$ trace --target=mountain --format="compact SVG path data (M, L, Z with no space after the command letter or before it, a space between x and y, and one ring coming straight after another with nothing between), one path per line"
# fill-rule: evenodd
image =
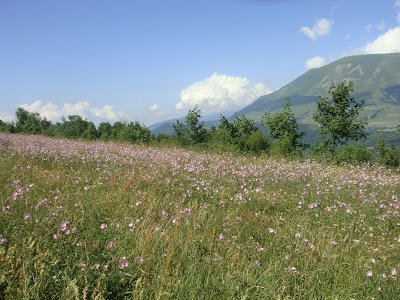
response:
M373 129L378 129L382 127L393 129L400 123L400 53L392 54L375 54L346 57L319 68L312 69L280 89L268 95L262 96L250 105L237 112L238 116L245 115L259 123L266 112L274 113L282 108L287 97L289 97L294 112L300 124L316 125L312 117L316 107L315 100L320 96L329 97L328 90L332 83L337 84L344 80L354 82L354 91L351 95L357 99L364 98L367 102L360 117L368 117L368 128Z

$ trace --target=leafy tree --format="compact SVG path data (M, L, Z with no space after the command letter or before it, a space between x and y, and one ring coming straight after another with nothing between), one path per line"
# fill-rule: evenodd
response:
M175 124L172 124L175 133L175 137L179 143L192 145L204 142L206 137L206 129L203 128L205 122L200 122L201 115L201 111L197 108L197 104L194 109L189 111L185 118L185 122L183 123L177 120Z
M150 130L145 126L136 121L137 122L131 122L128 124L123 124L125 125L123 129L121 131L119 135L119 139L122 141L127 141L133 143L149 143L152 139L152 135Z
M335 149L338 144L346 144L348 140L358 140L367 136L364 128L367 123L366 119L357 119L358 114L363 108L365 104L365 99L361 99L358 103L355 98L350 96L350 93L353 92L353 83L344 81L337 86L333 83L329 89L330 98L320 96L317 100L317 109L314 113L313 119L321 126L320 134L327 138L327 144L330 150L334 153Z
M306 149L308 145L301 143L304 136L304 132L298 132L298 125L293 112L290 107L290 101L288 97L282 111L275 113L277 114L271 115L270 113L266 113L262 120L263 125L268 127L272 138L276 139L275 143L275 147L277 151L281 154L301 154L302 150Z
M86 130L82 133L82 137L89 140L94 140L98 138L98 133L96 128L93 122L88 122L88 124Z
M39 113L29 112L22 108L23 107L18 107L16 113L15 112L16 117L15 130L22 133L37 134L50 132L50 127L52 127L52 123L45 118L42 119Z
M112 125L108 122L101 122L99 125L98 130L97 130L99 138L103 140L108 141L112 136Z
M89 123L86 119L84 120L81 116L77 115L71 115L66 118L62 116L62 122L58 127L59 132L61 136L63 136L67 138L75 138L84 137L84 133L87 129L89 125Z
M254 124L254 121L245 117L246 116L238 117L236 114L235 117L231 122L225 117L221 116L219 125L217 130L211 133L212 138L214 144L219 144L219 147L227 149L229 146L234 149L241 151L245 151L252 152L256 153L268 149L269 143L267 139L259 130Z

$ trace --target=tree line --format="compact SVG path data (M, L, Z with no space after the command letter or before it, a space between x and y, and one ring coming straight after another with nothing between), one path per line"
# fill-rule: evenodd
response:
M219 151L256 154L265 153L271 155L286 156L304 156L304 150L308 149L311 156L315 158L334 160L339 163L344 162L359 162L376 161L392 167L400 166L400 148L389 144L391 137L386 137L381 133L372 137L373 147L365 147L358 143L347 144L351 141L357 141L367 137L366 126L368 120L358 118L360 112L366 103L364 99L358 101L350 95L353 90L353 83L345 81L336 85L332 84L329 90L329 97L320 97L316 100L317 108L313 115L314 121L319 125L322 142L318 142L311 147L303 142L305 133L300 131L288 97L282 110L274 114L266 113L262 119L262 126L268 127L269 137L264 135L251 119L236 115L230 120L221 115L219 125L206 129L201 121L201 111L196 107L188 112L184 121L177 120L172 126L175 134L169 135L161 133L155 136L146 126L137 122L118 121L113 124L102 122L97 128L92 122L77 115L71 115L54 124L36 113L26 111L23 107L18 108L15 114L15 121L7 123L0 120L0 131L12 133L41 134L48 136L78 139L127 142L134 143L154 143L175 145ZM397 129L397 135L400 135L400 123Z

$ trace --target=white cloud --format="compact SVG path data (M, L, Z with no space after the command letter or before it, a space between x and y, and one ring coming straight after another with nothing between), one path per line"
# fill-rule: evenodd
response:
M381 23L377 24L375 24L375 28L379 30L379 31L383 31L386 27L386 25L385 25L383 20L381 20Z
M370 24L366 26L363 28L369 33L372 28L372 24Z
M249 105L259 97L273 92L262 83L251 86L247 78L236 77L224 75L218 75L215 72L211 77L207 78L203 81L196 82L187 88L181 91L181 102L176 104L176 110L180 110L192 108L196 105L203 110L207 112L213 112L237 108Z
M399 22L400 24L400 12L397 12L397 22Z
M161 109L161 107L155 104L151 106L148 108L152 111L162 110Z
M114 111L112 106L108 105L105 105L104 107L100 109L98 108L94 108L90 109L90 112L97 117L99 117L103 119L115 121L119 118L119 113Z
M87 101L83 101L85 102L78 102L74 104L70 103L64 103L62 111L67 115L79 115L83 117L87 117L87 113L88 113L90 107L90 103Z
M303 27L299 30L302 32L313 40L320 36L325 35L331 32L331 27L334 23L334 22L324 18L319 20L318 20L312 29L308 27Z
M1 112L0 113L0 120L4 121L2 122L6 122L8 123L12 121L14 117L11 115L7 113Z
M38 112L40 116L44 117L49 120L55 122L60 121L62 116L77 115L81 116L84 118L105 120L106 121L115 121L122 118L125 115L121 112L116 112L112 106L106 105L101 108L92 107L88 101L73 103L63 103L62 109L52 102L44 103L41 101L36 101L30 105L26 104L20 105L22 107L26 110L30 112Z
M385 33L381 35L375 40L372 42L367 44L364 48L364 52L368 54L389 53L400 52L400 27L395 27L397 28L390 29Z
M400 0L397 0L394 5L394 7L400 7Z
M326 65L327 62L325 58L317 56L316 57L309 59L306 62L306 69L309 70L314 68L318 68L322 66Z

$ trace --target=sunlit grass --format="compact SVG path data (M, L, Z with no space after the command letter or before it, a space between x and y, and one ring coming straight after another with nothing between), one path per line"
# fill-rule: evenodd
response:
M0 186L0 298L69 299L73 298L200 299L218 298L223 299L272 299L277 298L314 299L393 299L400 293L400 285L398 279L400 240L399 208L400 172L375 165L351 166L336 166L309 161L282 161L269 158L254 158L193 152L174 148L167 149L106 143L88 143L29 136L1 134L0 139Z

